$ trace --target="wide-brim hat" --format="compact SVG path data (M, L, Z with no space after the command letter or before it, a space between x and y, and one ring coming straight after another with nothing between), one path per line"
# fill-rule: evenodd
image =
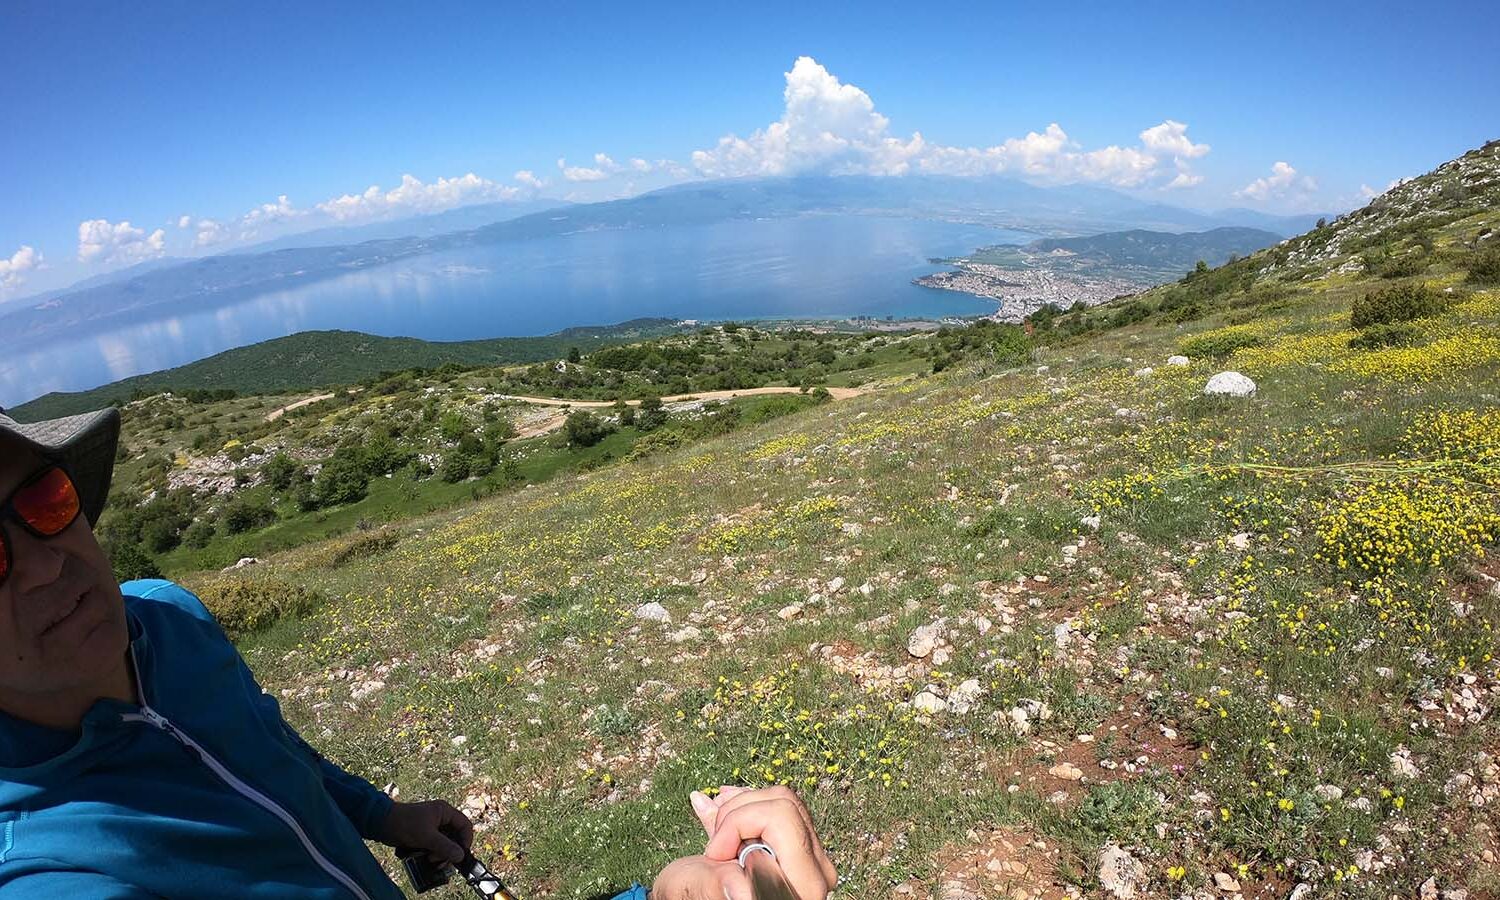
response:
M104 508L111 482L120 429L120 415L116 408L97 411L27 424L19 422L0 411L0 454L10 452L6 446L8 438L47 460L60 463L66 467L78 491L83 510L91 525L96 523Z

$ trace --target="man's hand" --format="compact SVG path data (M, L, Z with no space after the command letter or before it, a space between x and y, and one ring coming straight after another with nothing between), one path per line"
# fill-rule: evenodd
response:
M473 825L464 814L445 801L434 800L417 803L394 803L383 824L379 838L381 842L394 847L425 850L434 861L444 861L455 864L461 862L473 842Z
M759 840L773 848L787 879L802 900L824 900L837 883L837 874L815 834L809 812L794 792L783 787L754 790L731 786L722 788L717 799L696 792L691 796L693 807L710 840L703 856L682 858L665 868L653 888L663 900L750 900L749 882L736 861L742 842Z

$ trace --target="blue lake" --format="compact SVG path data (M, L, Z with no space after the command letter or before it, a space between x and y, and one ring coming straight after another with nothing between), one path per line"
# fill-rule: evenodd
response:
M570 326L608 324L644 316L703 319L874 316L954 316L992 313L995 304L965 295L914 286L911 279L939 270L928 258L966 254L981 245L1031 240L1034 235L970 225L912 219L833 215L660 228L587 232L434 253L220 306L168 311L97 334L27 346L0 345L0 405L13 405L54 390L80 391L132 375L180 365L232 348L305 330L346 329L383 335L448 340L545 334Z

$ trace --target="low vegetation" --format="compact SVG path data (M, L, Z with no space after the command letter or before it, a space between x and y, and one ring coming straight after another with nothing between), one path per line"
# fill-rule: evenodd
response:
M413 376L392 392L367 388L262 425L267 403L238 398L215 404L212 422L174 397L127 408L126 497L110 524L135 542L205 513L164 479L193 465L186 448L209 427L244 447L245 484L224 472L229 495L271 494L281 519L262 534L389 504L406 519L396 543L348 552L362 537L291 547L233 573L192 576L287 714L335 760L408 796L453 796L478 823L478 848L523 895L582 898L645 877L702 842L685 793L724 784L792 784L809 800L850 897L1118 896L1124 871L1134 897L1495 896L1500 886L1493 850L1500 779L1494 709L1500 690L1494 626L1500 615L1500 293L1472 280L1500 192L1500 143L1389 192L1374 206L1259 254L1102 307L1042 311L1026 337L985 324L940 334L814 339L724 330L651 344L658 357L746 340L752 359L833 345L824 377L859 379L867 393L828 405L800 392L715 406L588 410L614 430L589 447L505 439L494 472L551 470L550 480L491 475L452 484L417 473L457 445L440 428L451 411L477 440L493 417L525 433L531 418L496 397L495 383L530 384L528 369ZM368 447L377 428L414 454L353 504L294 514L261 472L278 450L310 470L346 447ZM604 398L668 385L621 355L608 367L581 353L577 371L598 373ZM1363 266L1365 252L1401 252L1428 240L1432 263L1418 276L1382 277ZM1254 397L1204 397L1204 382L1226 368L1255 379ZM202 558L176 548L160 558L174 572ZM703 361L665 377L711 377Z

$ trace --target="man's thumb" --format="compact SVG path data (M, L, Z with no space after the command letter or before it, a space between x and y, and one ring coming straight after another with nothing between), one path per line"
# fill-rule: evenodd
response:
M690 801L693 809L709 838L713 836L716 826L718 814L718 807L707 795L699 791L692 791L690 795Z

